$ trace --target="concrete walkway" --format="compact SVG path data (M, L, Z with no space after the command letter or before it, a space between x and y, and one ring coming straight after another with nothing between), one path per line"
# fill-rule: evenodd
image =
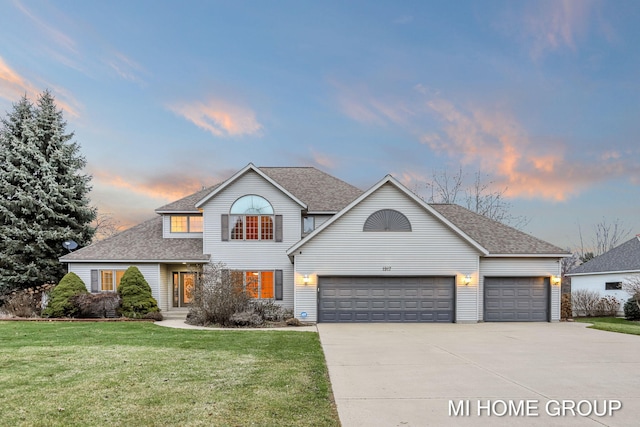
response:
M640 426L640 337L588 329L581 323L483 323L475 324L319 324L318 327L342 427L368 426L443 426L452 425L473 426L492 425L515 426ZM614 415L596 416L594 411L600 413L609 407ZM614 410L618 400L623 409Z

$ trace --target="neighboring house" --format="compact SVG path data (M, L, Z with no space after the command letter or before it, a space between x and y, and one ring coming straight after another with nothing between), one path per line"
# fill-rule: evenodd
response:
M60 261L68 264L68 269L78 274L92 292L115 291L124 269L135 264L148 281L161 309L167 311L189 305L195 278L193 265L220 261L230 269L242 272L249 293L255 298L269 299L294 310L296 318L313 322L466 322L491 321L557 321L560 317L560 259L570 254L555 246L456 205L426 203L391 176L387 176L365 192L312 167L293 167L259 168L249 164L224 182L157 209L157 217L107 239L63 256Z
M624 314L623 307L630 295L622 290L622 284L625 279L631 276L640 275L640 234L628 241L594 258L570 271L567 275L571 277L571 291L584 290L595 291L604 296L613 296L621 302L618 311L619 316Z

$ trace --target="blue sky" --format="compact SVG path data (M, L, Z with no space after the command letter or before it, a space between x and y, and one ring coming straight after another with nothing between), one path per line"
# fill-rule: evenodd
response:
M640 233L640 28L640 3L633 1L378 1L260 1L248 2L188 1L0 1L0 111L4 113L24 94L33 99L44 89L51 89L88 161L88 170L93 176L92 202L127 226L153 216L153 209L224 178L251 162L259 166L314 166L365 189L390 173L411 188L422 190L434 171L463 169L470 176L480 169L499 191L505 189L514 214L531 218L524 230L565 248L578 245L578 222L587 238L596 222L620 220L633 234Z

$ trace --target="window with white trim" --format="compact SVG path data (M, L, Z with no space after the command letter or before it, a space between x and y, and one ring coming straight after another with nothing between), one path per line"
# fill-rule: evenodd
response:
M203 217L200 215L171 215L170 222L170 233L201 233L203 230Z
M260 196L254 195L246 195L235 201L230 210L229 220L230 236L230 240L274 240L274 211L272 206L267 200Z
M100 270L99 273L100 286L100 290L104 292L116 291L126 270Z

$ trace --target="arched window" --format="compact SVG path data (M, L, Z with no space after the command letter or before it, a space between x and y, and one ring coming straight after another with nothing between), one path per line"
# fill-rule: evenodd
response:
M265 198L255 195L246 195L235 201L230 210L230 226L231 224L230 236L231 240L274 240L274 211L272 206Z
M368 217L364 224L363 231L368 232L408 232L412 231L411 224L405 215L395 210L389 209L384 209L375 212Z

